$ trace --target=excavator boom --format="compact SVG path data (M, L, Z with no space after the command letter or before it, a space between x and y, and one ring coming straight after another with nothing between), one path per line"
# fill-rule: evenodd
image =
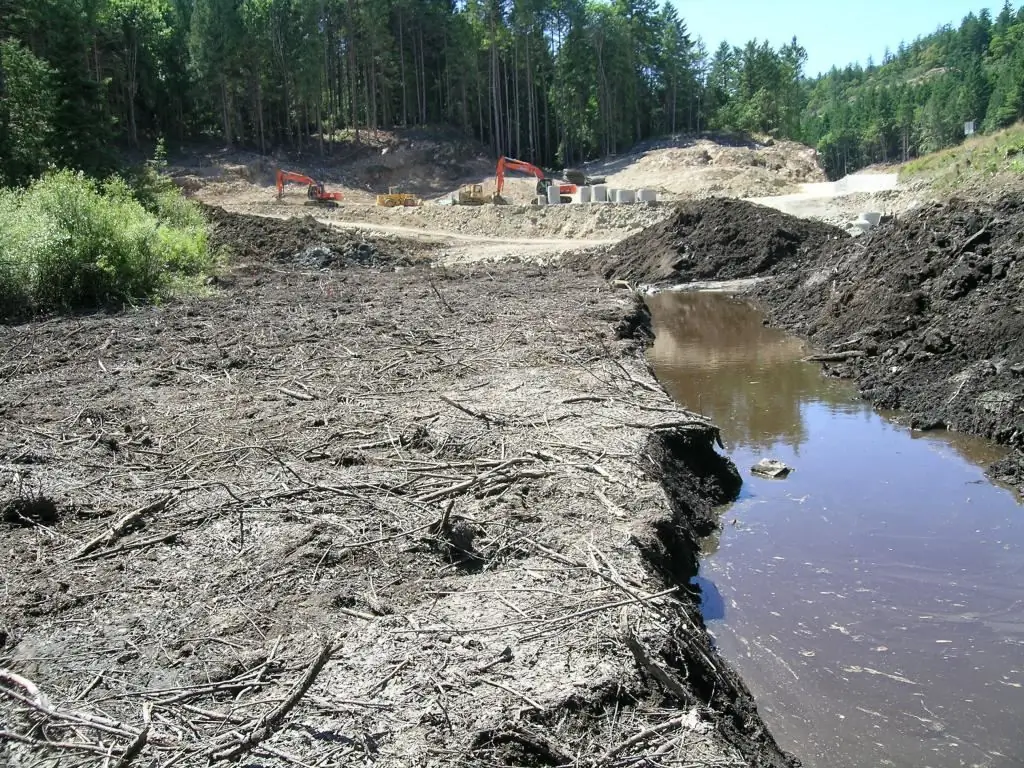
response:
M496 185L495 200L500 199L504 184L504 179L506 171L519 171L532 174L538 179L538 193L552 185L552 181L546 178L544 172L538 167L530 163L512 158L502 156L498 161L496 172ZM560 195L565 196L574 194L577 190L576 184L559 184Z
M282 198L285 183L290 182L306 185L309 203L331 206L344 199L342 192L326 192L322 183L306 175L279 169L276 175L277 198Z

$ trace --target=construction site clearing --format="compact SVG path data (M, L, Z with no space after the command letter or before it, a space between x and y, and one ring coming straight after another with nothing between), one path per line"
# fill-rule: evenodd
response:
M745 686L713 648L690 581L697 571L700 540L718 525L713 507L734 498L741 482L713 424L670 400L643 360L651 322L639 295L600 275L584 248L609 245L676 214L672 203L535 206L537 178L517 180L506 190L520 205L438 206L466 184L485 184L491 159L456 157L457 173L436 168L443 151L412 141L330 173L289 163L345 199L322 211L275 195L273 176L280 162L171 170L181 186L210 207L213 245L224 248L228 262L203 296L164 305L0 326L0 512L5 563L0 622L0 761L13 766L119 764L198 766L241 760L245 765L602 766L650 765L796 766L774 742ZM667 202L682 197L677 176L692 179L695 195L788 193L825 178L804 147L727 145L700 138L582 169L618 188L652 188ZM377 206L375 197L392 186L423 199L420 206ZM735 158L760 158L744 177ZM755 237L764 221L740 216Z

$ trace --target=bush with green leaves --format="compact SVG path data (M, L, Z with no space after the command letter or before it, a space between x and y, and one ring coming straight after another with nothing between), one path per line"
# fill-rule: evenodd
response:
M35 312L151 300L164 296L190 282L197 284L212 266L205 223L199 210L172 188L160 189L148 206L142 203L127 182L115 176L99 184L79 173L60 171L46 175L23 190L0 190L0 316L12 317Z

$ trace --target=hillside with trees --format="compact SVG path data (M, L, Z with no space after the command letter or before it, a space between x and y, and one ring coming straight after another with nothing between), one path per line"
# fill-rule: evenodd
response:
M265 152L275 148L330 153L365 130L441 124L453 126L489 145L495 151L554 166L624 150L651 136L713 129L763 133L803 141L819 148L831 174L840 174L870 163L904 159L958 142L966 119L975 119L980 129L998 128L1024 116L1024 12L1007 5L994 20L985 11L901 47L880 64L854 65L811 79L804 74L806 51L796 39L778 49L755 40L738 47L723 43L711 52L670 3L653 0L31 0L0 0L0 182L21 183L50 166L69 166L96 173L113 167L112 147L148 145L161 136L172 142L204 138Z

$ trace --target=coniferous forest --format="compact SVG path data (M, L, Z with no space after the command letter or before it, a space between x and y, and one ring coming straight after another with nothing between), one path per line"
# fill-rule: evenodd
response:
M171 142L205 139L264 152L277 149L332 153L340 144L378 128L449 125L477 138L495 151L555 167L622 150L652 136L708 130L749 132L802 141L818 148L834 177L872 163L908 159L961 141L967 119L988 132L1024 117L1024 11L1007 4L995 18L983 11L897 47L878 62L849 66L812 77L805 71L806 49L796 39L778 48L756 39L741 45L704 43L672 4L652 0L0 0L0 182L19 183L52 166L102 172L113 166L116 148L148 145L160 136Z

